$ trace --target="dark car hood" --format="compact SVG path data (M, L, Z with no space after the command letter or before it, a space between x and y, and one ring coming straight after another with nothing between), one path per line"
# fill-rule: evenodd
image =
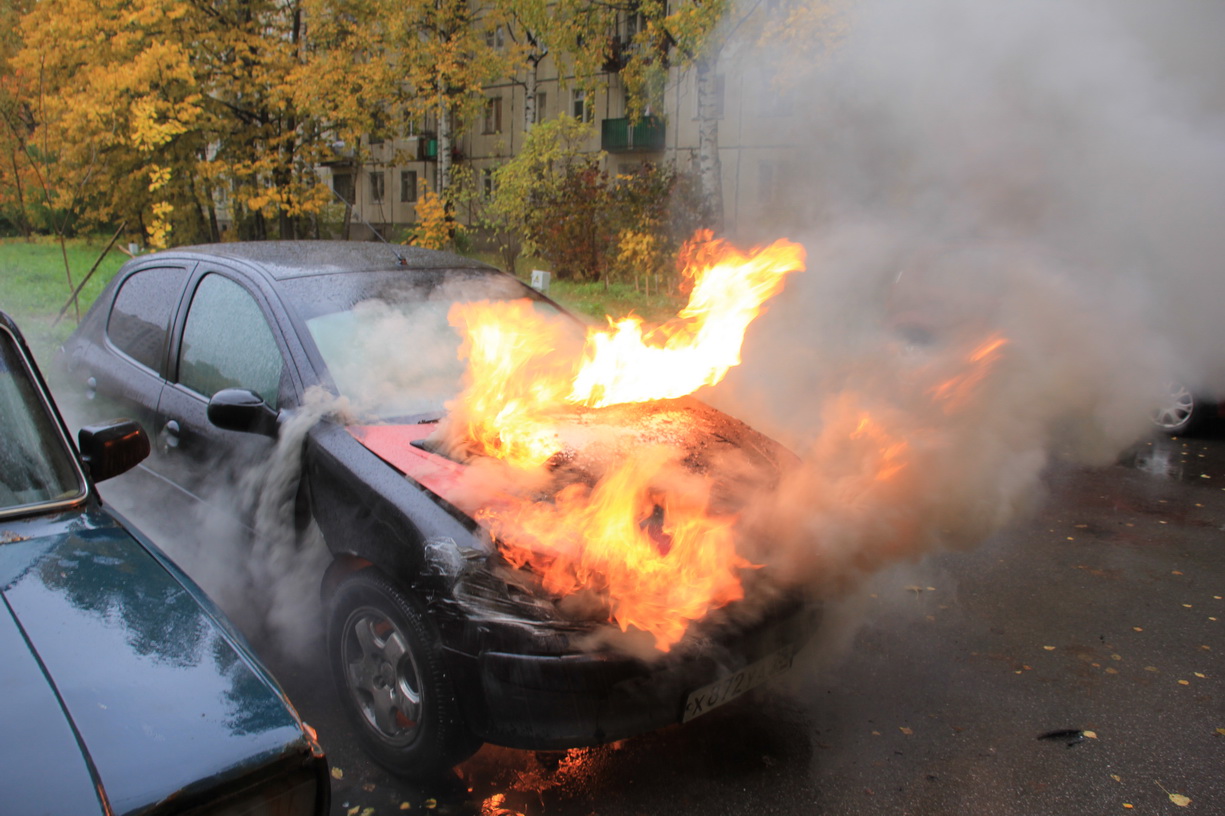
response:
M4 814L105 812L94 789L97 783L114 814L141 814L163 800L192 795L201 779L214 784L242 774L246 768L236 757L263 758L281 754L305 740L299 723L287 712L282 694L261 671L256 670L236 642L200 604L209 602L179 580L177 570L147 544L144 548L114 519L95 507L88 512L0 523L0 701L0 800Z

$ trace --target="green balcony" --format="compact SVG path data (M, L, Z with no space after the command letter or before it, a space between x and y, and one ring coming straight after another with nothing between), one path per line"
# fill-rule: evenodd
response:
M657 117L644 117L633 125L629 118L602 119L601 146L602 150L612 153L659 151L665 148L665 123Z

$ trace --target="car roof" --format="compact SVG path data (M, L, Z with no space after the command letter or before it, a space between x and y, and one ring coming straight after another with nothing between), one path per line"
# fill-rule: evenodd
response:
M275 240L205 244L182 247L160 253L159 257L182 256L240 261L276 280L299 277L360 271L427 270L446 269L476 269L496 271L494 267L453 253L377 242L322 240Z

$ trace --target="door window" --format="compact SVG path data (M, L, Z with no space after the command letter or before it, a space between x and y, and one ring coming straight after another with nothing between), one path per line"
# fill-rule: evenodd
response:
M169 267L147 269L136 272L124 281L116 297L107 325L107 334L113 344L131 358L155 371L161 371L169 327L180 297L187 273L185 269Z
M256 301L242 286L220 275L211 274L204 277L195 291L188 314L179 355L179 383L207 397L227 387L245 388L256 392L274 409L278 407L278 395L284 363L273 334Z

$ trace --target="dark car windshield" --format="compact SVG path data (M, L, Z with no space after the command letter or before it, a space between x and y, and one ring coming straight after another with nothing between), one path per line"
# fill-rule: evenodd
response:
M341 395L347 397L360 414L385 419L439 414L445 403L459 393L465 366L459 355L461 337L446 319L453 303L529 299L545 319L562 315L558 308L512 277L483 269L459 270L413 270L349 273L293 278L282 281L282 291L303 320Z
M0 516L12 515L50 503L57 503L77 498L84 494L85 483L49 406L26 365L15 338L4 326L0 324Z

